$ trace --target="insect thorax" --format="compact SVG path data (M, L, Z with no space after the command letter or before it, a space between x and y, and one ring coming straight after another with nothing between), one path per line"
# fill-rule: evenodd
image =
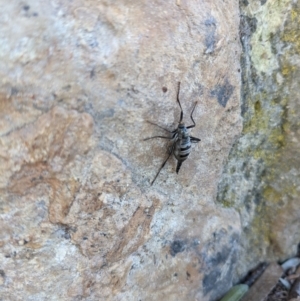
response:
M178 136L178 140L184 139L189 137L189 133L188 130L184 124L185 123L180 123L177 129Z

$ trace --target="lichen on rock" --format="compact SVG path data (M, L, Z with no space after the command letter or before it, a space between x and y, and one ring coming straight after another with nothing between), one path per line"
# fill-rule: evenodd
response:
M232 149L219 184L217 201L227 207L236 208L240 213L245 235L242 238L241 255L247 259L239 264L238 271L239 276L245 274L249 268L250 261L254 262L274 260L282 260L295 252L300 239L296 224L299 219L299 215L295 209L297 201L297 188L300 184L299 174L296 170L300 163L298 159L299 141L299 111L297 107L297 92L299 73L296 62L299 60L298 33L296 29L299 24L297 16L298 4L290 1L268 1L262 6L258 0L245 5L241 2L242 15L241 26L241 39L244 51L242 58L243 81L242 96L242 110L244 121L241 138L237 141ZM247 255L251 249L251 256Z

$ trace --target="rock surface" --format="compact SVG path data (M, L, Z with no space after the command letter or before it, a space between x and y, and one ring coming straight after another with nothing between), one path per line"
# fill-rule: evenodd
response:
M300 237L300 217L299 202L300 180L300 158L299 154L300 144L300 132L299 128L300 112L299 105L300 51L299 42L300 6L298 1L241 1L241 39L244 51L242 57L242 115L244 120L243 133L232 149L219 184L217 200L228 208L236 208L240 213L242 226L241 247L240 260L237 266L236 282L259 262L283 260L296 255Z
M0 59L0 296L5 300L215 300L224 294L236 279L245 272L251 259L267 254L264 250L257 250L237 267L241 231L253 222L254 213L249 217L238 201L228 201L219 181L223 167L230 149L242 130L240 107L240 78L239 9L237 1L108 1L51 1L6 2L1 11ZM196 127L192 129L192 135L201 139L176 176L174 157L168 162L153 186L149 185L167 154L168 144L162 140L141 141L146 137L165 134L163 130L150 124L147 120L171 129L177 126L180 112L176 100L178 80L181 84L180 97L186 122L190 125L189 115L194 103L198 101L194 116ZM280 125L287 105L281 99L275 100L273 122ZM284 87L287 77L294 79L289 88L297 83L292 68L274 78ZM255 163L250 173L254 180L249 185L254 188L261 170L254 153L250 153ZM242 196L247 195L238 176L226 181L236 188ZM254 249L248 238L242 237L242 254ZM258 145L245 131L243 139L235 144ZM276 136L274 144L293 140L297 132L292 126L290 140ZM263 113L264 103L254 102L253 107ZM281 219L293 229L297 223L286 221L282 214ZM297 176L297 169L288 169L290 177ZM266 123L270 115L262 115L261 121ZM262 190L268 195L272 196L275 190ZM250 198L248 207L256 212ZM288 104L296 108L296 99ZM295 187L290 196L298 192ZM289 152L297 152L291 146ZM286 246L291 244L287 237ZM286 200L284 204L294 205Z

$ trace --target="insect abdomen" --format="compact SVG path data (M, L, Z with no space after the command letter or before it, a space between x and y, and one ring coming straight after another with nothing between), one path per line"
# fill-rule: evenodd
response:
M190 137L187 137L183 139L177 141L175 147L174 154L178 162L177 165L176 172L178 173L179 170L183 161L185 161L188 157L191 151L191 146Z

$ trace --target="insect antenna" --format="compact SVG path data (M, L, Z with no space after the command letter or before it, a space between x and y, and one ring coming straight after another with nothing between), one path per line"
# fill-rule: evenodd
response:
M196 124L193 118L193 116L192 116L194 111L197 104L197 101L196 101L192 110L190 117L193 123L193 125L188 126L187 129L195 127Z
M151 136L153 137L149 137L142 140L144 141L156 138L160 138L172 140L174 138L172 137L158 136Z
M178 82L178 88L177 97L177 101L180 107L181 111L180 115L180 119L179 123L181 123L183 118L183 112L179 98L180 86L180 82Z

